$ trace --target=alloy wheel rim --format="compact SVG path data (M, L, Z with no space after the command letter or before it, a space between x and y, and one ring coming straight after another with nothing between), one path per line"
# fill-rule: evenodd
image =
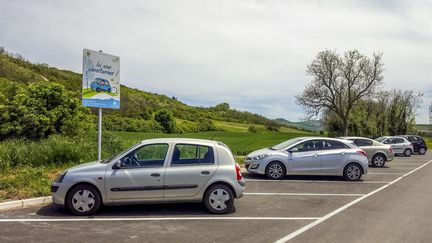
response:
M353 180L357 179L359 178L361 173L360 168L356 167L358 166L353 165L353 166L348 167L347 172L348 177Z
M211 193L209 198L209 202L213 209L218 210L223 210L227 208L227 206L226 202L230 200L230 196L228 192L226 190L222 189L216 189Z
M88 190L78 190L74 195L72 199L72 204L75 210L79 211L80 212L87 212L91 210L94 207L95 203L95 197L93 193Z
M272 164L269 168L269 173L272 178L280 178L282 175L283 171L282 167L278 164Z
M384 162L384 159L380 156L379 156L375 158L375 164L378 166L382 166Z
M424 154L425 153L425 149L424 148L420 148L419 152L420 154Z

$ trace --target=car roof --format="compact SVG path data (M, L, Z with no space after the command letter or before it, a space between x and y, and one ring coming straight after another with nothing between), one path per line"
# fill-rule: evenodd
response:
M220 142L217 141L204 139L186 138L155 138L151 139L146 139L141 141L141 143L166 143L170 142L179 143L194 143L210 145L216 145Z
M372 139L364 137L350 136L346 136L348 137L341 137L339 138L345 140L352 139L363 139L372 140Z

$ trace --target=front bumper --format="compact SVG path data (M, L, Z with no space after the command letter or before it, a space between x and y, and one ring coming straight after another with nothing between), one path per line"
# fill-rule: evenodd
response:
M259 161L249 160L247 161L245 161L245 167L248 172L252 174L261 174L261 175L265 174L265 168L262 167L264 167Z
M69 189L71 185L70 185L66 183L58 183L54 182L51 186L52 197L52 201L54 204L64 206L67 192Z

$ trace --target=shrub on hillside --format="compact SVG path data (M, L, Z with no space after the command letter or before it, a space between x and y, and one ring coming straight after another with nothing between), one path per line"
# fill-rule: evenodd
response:
M176 123L174 117L172 113L166 110L162 110L162 111L157 112L155 116L155 120L161 125L165 133L174 133L176 130Z
M85 120L85 109L80 104L79 100L77 99L61 85L53 83L43 82L41 83L33 83L28 86L22 87L15 83L11 83L3 90L0 102L0 139L3 140L9 138L23 138L38 139L45 138L52 134L78 135L86 125Z

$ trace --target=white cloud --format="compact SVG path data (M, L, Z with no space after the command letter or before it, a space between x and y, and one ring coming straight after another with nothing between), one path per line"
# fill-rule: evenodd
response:
M301 91L310 78L305 73L306 66L318 52L327 48L342 51L355 48L369 55L375 51L384 53L386 88L407 88L425 92L431 88L432 32L431 3L426 1L281 1L239 1L222 0L218 1L83 1L12 1L0 0L0 24L1 42L9 51L18 52L33 61L46 63L75 71L81 71L81 48L99 49L121 56L122 78L124 84L149 91L168 94L197 105L210 105L226 101L234 107L245 109L272 117L284 117L291 120L297 120L303 116L301 109L295 105L293 96ZM425 102L418 117L418 122L427 122L427 102L432 102L432 95L429 91L425 97Z

